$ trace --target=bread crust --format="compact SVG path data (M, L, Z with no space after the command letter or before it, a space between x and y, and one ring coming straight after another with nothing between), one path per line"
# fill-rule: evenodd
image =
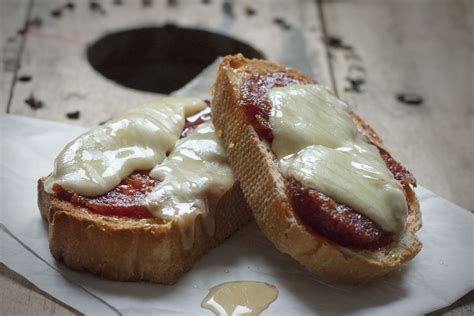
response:
M99 215L92 213L88 209L57 198L55 194L49 194L44 189L44 177L38 180L38 204L42 217L49 223L49 242L52 255L67 266L77 271L88 271L107 279L121 281L148 281L166 284L173 284L190 269L198 258L230 236L234 232L244 226L251 218L251 214L237 181L219 200L213 213L215 217L215 233L211 237L205 232L201 215L196 217L194 243L190 249L183 249L182 235L176 222L162 220L158 218L140 220Z
M222 139L228 155L230 165L241 184L242 190L253 213L255 219L260 228L279 250L290 255L309 270L327 279L335 281L356 284L378 277L400 266L411 259L420 251L422 246L415 233L421 226L421 215L418 201L415 194L408 196L409 212L406 231L400 240L379 251L357 250L343 247L320 235L311 231L295 217L286 187L285 180L279 171L275 156L268 145L260 140L258 135L248 121L240 105L240 88L244 80L252 75L264 75L274 72L288 72L291 76L306 82L310 82L309 78L295 70L267 61L244 58L241 54L225 57L220 65L213 88L212 109L213 114L212 119L218 134ZM354 113L351 113L354 121L371 141L385 149L380 138L370 126Z

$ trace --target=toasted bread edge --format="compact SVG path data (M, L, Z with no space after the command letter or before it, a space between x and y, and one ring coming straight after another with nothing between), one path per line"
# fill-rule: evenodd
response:
M67 266L75 270L92 272L106 279L120 281L148 281L165 284L173 284L190 269L199 258L231 235L251 220L251 214L237 181L220 199L214 211L215 219L215 232L213 236L209 236L204 229L202 218L198 215L195 222L194 243L190 249L183 249L182 235L176 222L153 219L138 220L108 216L97 215L84 208L62 200L44 190L44 177L38 180L38 205L42 216L49 225L49 242L52 255Z
M240 97L240 86L245 78L250 75L284 71L307 82L312 81L298 71L267 61L245 59L241 54L225 57L219 68L213 90L212 107L213 115L212 119L218 134L222 139L228 155L231 167L241 183L241 187L258 225L279 250L290 255L309 270L327 279L335 281L357 284L380 276L399 267L411 259L420 251L422 246L415 233L421 226L421 215L418 201L415 195L409 197L409 214L406 231L402 239L391 247L389 252L348 249L339 245L322 236L311 232L296 220L286 189L285 181L279 171L274 155L268 145L260 140L254 129L249 123L239 105ZM381 139L370 126L354 113L351 113L355 122L374 143L383 146Z

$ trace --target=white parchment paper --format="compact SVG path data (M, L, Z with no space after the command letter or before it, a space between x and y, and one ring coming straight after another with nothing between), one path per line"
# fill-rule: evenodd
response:
M421 187L416 190L421 203L424 226L418 234L424 245L420 254L407 266L383 278L358 287L342 287L324 283L289 257L277 251L271 243L263 236L253 222L205 256L175 285L169 286L147 283L127 283L102 280L90 274L75 272L55 261L49 252L47 227L41 218L36 203L36 183L38 178L47 174L52 170L54 158L66 143L86 130L79 127L11 115L0 116L0 204L1 208L0 227L0 260L10 268L22 275L44 291L85 314L177 314L210 315L209 311L200 308L200 304L210 288L223 282L241 280L253 280L264 281L276 285L279 291L279 298L262 314L269 315L312 315L316 314L393 315L426 313L449 305L473 288L474 272L473 214ZM209 98L210 83L213 79L215 70L211 67L178 94Z

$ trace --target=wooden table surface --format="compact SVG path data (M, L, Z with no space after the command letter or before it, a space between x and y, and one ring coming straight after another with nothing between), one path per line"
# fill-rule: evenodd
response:
M135 1L129 0L74 1L46 0L0 0L0 57L2 61L2 73L0 80L0 112L59 121L91 127L119 112L142 101L156 98L158 94L126 88L106 78L93 69L86 59L86 48L102 36L111 32L146 26L158 26L170 23L183 27L196 28L230 36L251 45L270 59L293 66L330 87L377 130L394 155L412 171L420 184L440 195L472 211L474 180L473 174L474 62L474 23L473 0L389 0L279 1L174 0ZM76 312L38 289L2 264L0 268L0 315L37 314L69 315ZM453 305L432 315L473 315L474 297L472 292ZM407 94L415 102L414 96L423 100L420 105L406 104L396 99L399 94ZM27 99L41 102L42 108L35 109L26 103ZM67 113L81 111L78 119L67 118Z

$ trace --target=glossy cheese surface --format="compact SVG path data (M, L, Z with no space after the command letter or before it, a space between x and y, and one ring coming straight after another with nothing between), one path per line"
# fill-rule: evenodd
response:
M58 185L66 190L71 191L83 196L96 196L104 194L112 190L127 176L135 170L148 170L159 164L174 147L183 129L185 116L193 114L205 108L206 104L198 98L186 98L168 97L155 102L147 103L123 113L115 117L104 125L94 128L83 134L68 144L57 156L53 173L45 182L45 190L49 193L54 193L53 186Z
M227 161L227 156L211 122L207 122L200 125L188 136L179 140L174 149L164 161L152 169L150 176L158 180L159 184L155 188L145 199L144 204L154 216L170 220L177 220L183 234L183 241L186 249L192 245L194 233L194 223L196 216L201 215L206 230L209 235L214 235L214 217L211 213L220 197L231 188L235 180Z
M270 120L273 130L272 150L276 154L281 171L286 178L294 178L306 187L313 188L365 215L376 223L385 231L397 233L403 231L408 210L404 190L387 167L377 148L368 141L353 122L348 111L347 105L335 97L325 88L319 85L299 85L281 88L275 88L269 91L268 97L272 105Z

